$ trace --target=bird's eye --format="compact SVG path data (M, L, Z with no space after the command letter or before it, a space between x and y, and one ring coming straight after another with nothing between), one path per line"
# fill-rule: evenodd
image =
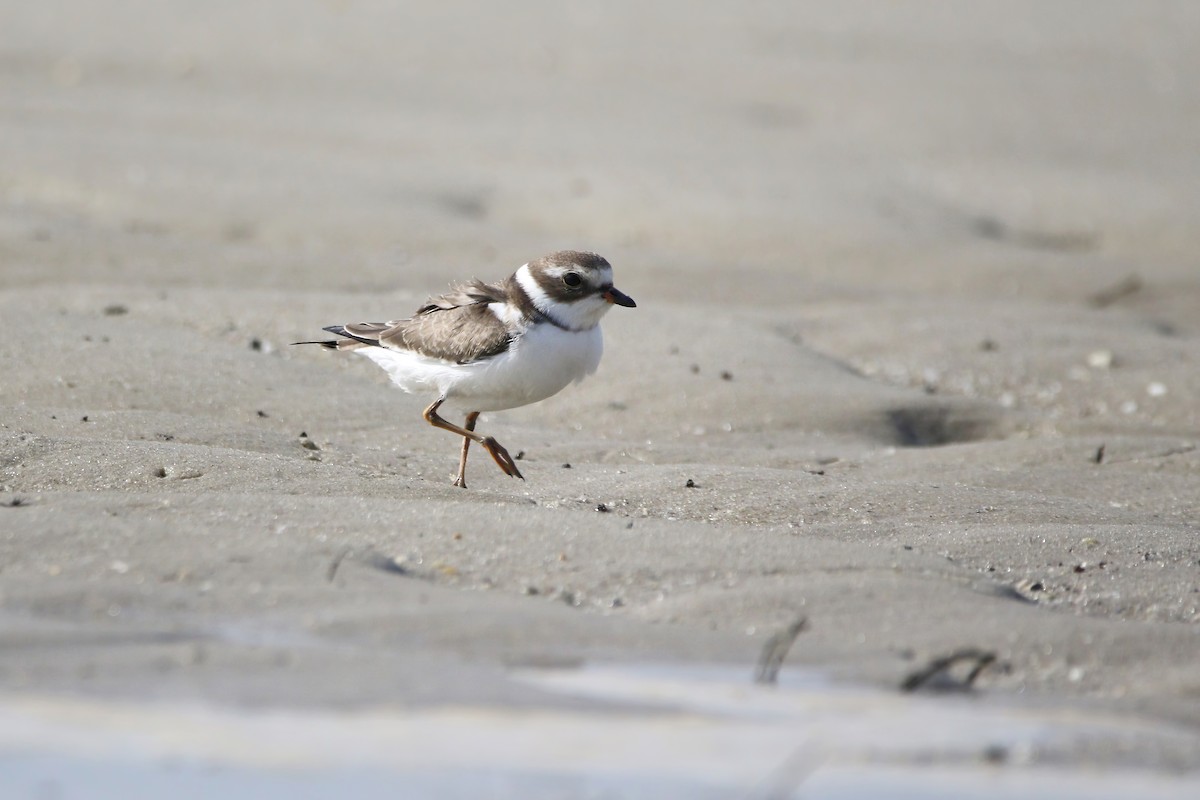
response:
M574 272L568 272L563 277L563 281L566 286L573 288L580 286L582 282L582 279L580 275Z

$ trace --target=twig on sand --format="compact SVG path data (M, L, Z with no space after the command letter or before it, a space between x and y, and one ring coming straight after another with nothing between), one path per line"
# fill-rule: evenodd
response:
M981 672L989 665L996 661L997 656L994 652L975 648L963 648L947 655L933 659L920 669L910 672L900 686L902 691L912 692L925 688L941 690L964 691L969 690ZM959 662L974 662L974 666L965 678L960 681L949 678L947 671ZM940 680L933 684L935 678Z
M763 645L756 667L755 682L762 685L773 685L777 683L778 675L786 656L799 634L807 628L808 621L806 616L800 616L786 628L773 634Z
M342 562L351 552L350 546L343 546L335 555L328 567L326 575L327 582L332 583Z
M1136 293L1142 289L1143 283L1140 277L1136 275L1130 275L1110 286L1097 291L1087 297L1089 305L1095 308L1104 308L1112 305L1122 299Z

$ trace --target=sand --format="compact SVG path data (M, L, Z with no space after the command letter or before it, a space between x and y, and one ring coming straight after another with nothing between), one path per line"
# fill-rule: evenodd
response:
M0 692L11 700L323 712L626 707L632 700L584 698L515 679L514 670L614 665L724 665L750 678L764 642L802 615L809 621L782 668L891 692L930 660L966 647L995 656L974 682L979 703L1114 715L1146 734L1134 745L1078 738L1052 756L1064 764L1200 771L1200 171L1200 12L1187 2L834 4L758 3L734 13L685 3L416 8L368 3L61 3L12 7L0 32L0 320ZM602 252L637 305L605 318L606 356L596 376L537 406L485 416L479 425L521 456L522 483L475 454L465 492L450 486L459 442L421 421L422 399L403 396L367 360L289 345L338 322L399 318L457 278L499 279L528 259L565 246Z

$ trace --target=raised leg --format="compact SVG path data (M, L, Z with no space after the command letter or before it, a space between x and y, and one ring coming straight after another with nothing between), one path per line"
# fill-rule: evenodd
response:
M464 437L461 452L459 470L453 485L463 488L467 488L465 477L465 473L468 453L471 441L470 438ZM470 412L466 417L464 428L469 431L474 431L480 412Z
M469 429L455 425L438 416L437 411L441 404L445 401L445 397L440 397L424 410L423 415L427 422L436 427L453 432L465 439L476 442L486 449L500 468L509 476L524 479L508 451L493 438L489 436L483 436ZM465 462L465 447L460 465Z

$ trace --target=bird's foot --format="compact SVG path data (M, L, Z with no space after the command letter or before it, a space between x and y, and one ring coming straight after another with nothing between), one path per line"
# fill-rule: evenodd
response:
M501 445L492 437L486 437L481 441L482 446L486 449L501 469L509 476L524 479L515 462L506 449Z

